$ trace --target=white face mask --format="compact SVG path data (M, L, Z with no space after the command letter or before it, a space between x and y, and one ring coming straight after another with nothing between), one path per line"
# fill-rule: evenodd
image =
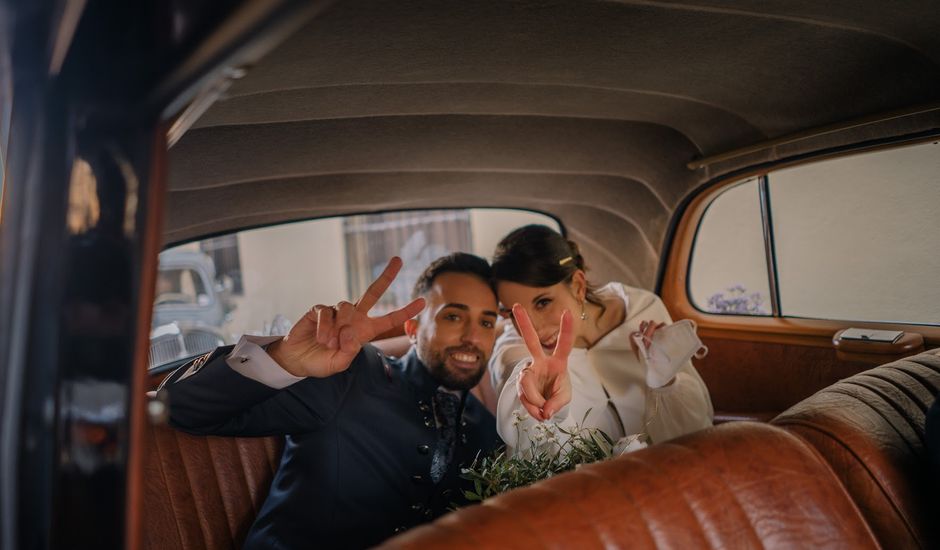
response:
M659 329L653 335L649 349L644 346L641 334L637 333L633 335L633 339L640 351L640 359L645 365L647 369L647 384L652 388L662 387L669 383L683 366L693 357L701 359L706 356L708 351L696 334L696 326L693 320L685 319Z

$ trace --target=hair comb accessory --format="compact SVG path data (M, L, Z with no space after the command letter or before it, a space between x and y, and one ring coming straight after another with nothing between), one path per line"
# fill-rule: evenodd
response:
M561 265L565 265L573 260L574 259L570 256L569 256L559 260L558 264Z

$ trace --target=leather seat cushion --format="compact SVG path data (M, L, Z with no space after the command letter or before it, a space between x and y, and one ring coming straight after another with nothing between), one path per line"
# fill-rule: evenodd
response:
M926 480L930 479L929 463L925 446L925 415L940 388L940 357L934 351L901 360L855 375L823 390L781 414L772 422L800 436L817 448L840 478L884 546L891 547L903 540L913 541L923 549L940 544L936 522L929 511L935 498Z
M237 438L192 436L164 426L148 426L145 437L144 547L152 550L240 548L266 496L280 459L283 443L282 438Z
M461 510L385 542L385 548L517 548L521 549L558 547L577 548L809 548L818 547L877 548L872 533L834 474L809 445L786 431L764 424L736 421L604 462L593 464Z

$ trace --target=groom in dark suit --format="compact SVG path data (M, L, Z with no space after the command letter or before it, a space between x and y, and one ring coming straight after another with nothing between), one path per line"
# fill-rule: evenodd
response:
M483 376L494 343L498 309L486 260L459 252L433 262L416 282L412 304L384 316L372 318L366 314L390 285L402 264L396 257L356 304L341 302L335 306L315 306L296 323L286 337L244 337L236 346L221 348L176 370L160 388L170 405L170 424L188 433L236 436L287 436L280 465L267 498L248 535L244 548L358 548L371 546L400 531L442 515L453 504L464 504L460 467L469 464L479 452L487 453L499 445L494 418L469 391ZM386 357L367 343L377 335L403 323L413 345L402 359Z

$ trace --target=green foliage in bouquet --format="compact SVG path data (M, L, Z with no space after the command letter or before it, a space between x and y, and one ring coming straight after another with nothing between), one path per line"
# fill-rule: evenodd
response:
M503 492L549 478L557 474L574 469L579 465L615 457L615 443L605 432L596 428L581 428L590 412L589 409L580 423L571 429L549 424L538 424L534 427L535 433L530 439L532 447L525 453L510 455L504 448L489 456L478 456L468 468L463 468L461 477L472 482L475 488L464 492L465 498L471 502L480 501ZM520 422L524 418L517 418L517 430Z

